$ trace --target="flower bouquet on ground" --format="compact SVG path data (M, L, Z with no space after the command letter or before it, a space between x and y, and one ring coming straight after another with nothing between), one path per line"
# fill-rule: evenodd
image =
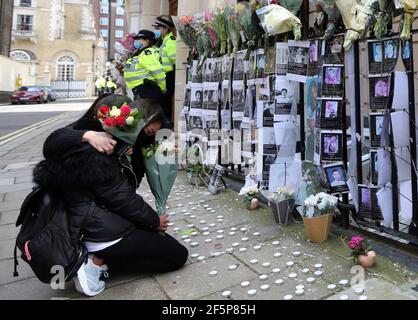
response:
M243 195L244 196L243 201L245 205L248 210L255 210L259 207L259 203L257 198L256 197L259 192L258 188L254 187L252 188L248 188Z
M272 204L272 208L274 217L276 222L280 224L284 224L285 225L292 221L292 214L295 202L295 188L289 185L285 185L287 186L279 187L274 193L266 190L262 190L261 192Z
M257 47L257 38L262 35L258 32L258 28L253 24L252 17L253 13L255 9L255 3L250 4L242 2L237 4L236 9L238 13L238 21L246 39L246 42L245 42L247 50L244 60L249 60L250 55L251 51Z
M331 226L333 218L338 202L338 198L323 192L317 193L319 194L309 196L304 202L303 215L303 220L308 237L310 241L315 242L322 242L327 240Z
M166 203L169 195L178 173L178 165L174 143L164 141L160 143L157 142L147 147L141 149L144 157L144 163L146 171L146 177L151 190L155 198L157 211L160 216L166 213Z
M240 33L240 25L238 20L238 16L237 12L234 7L228 6L224 8L224 14L226 29L228 35L229 43L229 48L228 53L232 53L235 54L237 53L239 49Z
M212 20L207 22L209 28L213 30L216 34L218 41L220 45L220 49L219 51L220 55L224 55L226 52L226 48L228 36L227 34L225 22L225 17L224 10L225 9L221 8L214 13L213 18Z
M371 245L367 240L360 236L353 236L347 244L343 239L342 241L351 251L350 256L352 256L354 263L360 264L362 266L366 268L372 267L375 263L376 257L376 253L372 249Z
M266 32L270 35L275 35L290 32L288 31L293 31L295 40L300 40L302 36L301 33L301 29L302 25L300 21L296 16L286 9L278 5L270 5L257 10L256 12L260 19L261 25Z
M101 106L98 110L96 117L101 122L103 129L130 145L134 145L139 133L148 123L148 117L142 111L137 108L133 108L126 103L119 108L115 106L110 107L108 106ZM149 116L153 118L153 115Z

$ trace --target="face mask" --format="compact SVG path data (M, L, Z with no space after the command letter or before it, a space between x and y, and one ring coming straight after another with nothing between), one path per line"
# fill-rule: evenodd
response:
M142 44L140 40L135 40L134 43L134 47L137 49L141 49L142 48Z
M156 39L158 39L162 37L162 34L160 30L155 30L157 31L154 31Z

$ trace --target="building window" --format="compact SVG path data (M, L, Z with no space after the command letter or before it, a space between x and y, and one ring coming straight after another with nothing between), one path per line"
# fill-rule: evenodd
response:
M109 13L108 6L101 6L100 9L100 13L104 14L108 14Z
M30 55L26 52L22 50L15 50L10 53L10 57L14 60L23 61L30 61L31 59Z
M119 18L117 19L116 20L116 26L118 26L123 27L124 25L124 19Z
M74 80L74 76L75 62L73 58L69 56L64 56L60 58L59 57L57 64L57 80L63 81L68 80Z
M123 38L124 33L123 30L115 30L115 37L118 38Z
M108 30L106 29L100 29L100 36L103 37L108 37Z
M108 25L108 18L102 17L100 19L100 25Z
M20 0L20 6L23 7L31 7L32 5L32 0Z
M33 29L33 16L31 15L17 15L17 30L20 31L32 31Z
M119 15L124 15L124 8L120 7L116 7L116 14Z

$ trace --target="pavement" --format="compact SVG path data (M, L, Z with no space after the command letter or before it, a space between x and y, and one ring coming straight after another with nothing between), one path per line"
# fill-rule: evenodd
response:
M331 234L327 242L316 244L307 241L303 224L276 225L270 208L265 206L255 211L248 211L236 192L229 189L214 195L209 194L205 188L191 185L182 171L179 175L168 202L168 211L172 225L169 232L188 247L190 254L187 264L180 270L164 274L141 274L134 271L110 271L110 277L106 282L106 291L93 298L86 298L76 292L72 281L66 283L65 289L54 289L36 279L27 264L19 259L19 277L13 278L13 248L18 229L14 226L22 201L32 188L32 168L42 157L42 143L50 132L75 120L82 113L82 108L68 112L66 116L17 137L0 146L0 299L88 299L92 300L121 299L226 300L252 299L279 300L289 298L296 300L329 300L346 299L353 300L364 299L375 300L379 299L418 300L418 273L399 261L378 254L377 265L367 270L355 267L346 248L341 243L339 235ZM147 184L143 182L138 192L153 206L154 200ZM357 293L353 290L357 287L364 288ZM296 286L304 289L296 294ZM333 288L327 287L335 283Z

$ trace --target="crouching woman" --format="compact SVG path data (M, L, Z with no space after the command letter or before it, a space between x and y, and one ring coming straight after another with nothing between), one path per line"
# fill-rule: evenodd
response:
M113 137L117 142L114 152L109 155L98 151L89 144L83 143L58 157L42 160L34 170L34 181L44 188L60 192L64 198L68 209L71 235L75 240L81 238L89 253L88 259L79 269L75 278L76 290L89 296L97 295L105 289L105 282L100 278L107 273L109 267L132 265L140 272L150 272L155 273L172 271L181 268L188 259L188 250L169 234L160 232L168 230L168 216L159 216L136 192L137 180L127 158L131 146L118 138L114 132ZM100 113L104 106L98 99L81 119L71 125L74 130L86 130L103 131L106 126L99 121ZM136 130L137 134L146 129L163 110L145 110L128 99L119 98L114 101L116 108L131 103L131 108L138 108L144 119L132 125L141 125L142 130Z

